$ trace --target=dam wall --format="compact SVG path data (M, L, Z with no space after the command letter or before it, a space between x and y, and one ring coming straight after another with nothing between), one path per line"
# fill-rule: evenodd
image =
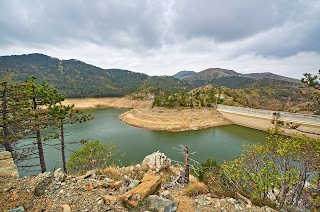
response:
M311 137L315 137L320 138L320 116L284 112L280 111L276 111L256 109L241 107L222 105L218 105L218 110L223 116L231 121L235 124L251 128L265 131L275 126L272 121L276 120L281 123L277 125L288 134L296 133L301 134L305 134ZM291 126L299 126L295 129L292 129Z

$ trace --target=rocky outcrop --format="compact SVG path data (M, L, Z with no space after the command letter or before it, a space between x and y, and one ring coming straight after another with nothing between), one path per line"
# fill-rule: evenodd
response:
M150 205L149 208L151 210L156 210L160 212L173 212L177 210L178 202L176 201L169 200L158 196L156 195L151 195L147 197L147 201L148 200Z
M163 212L186 211L217 211L234 212L238 211L267 212L275 211L266 206L261 208L252 204L250 200L239 194L236 195L236 199L230 198L218 199L212 194L198 195L194 197L189 197L183 194L180 186L172 187L166 190L161 189L161 175L165 181L165 175L169 174L174 175L173 166L161 172L169 163L170 159L166 157L162 153L156 152L155 155L161 155L162 159L157 162L151 163L154 171L148 170L149 165L138 165L126 167L114 167L113 172L105 170L93 170L88 172L82 176L74 176L65 174L61 169L57 169L53 174L49 172L21 178L9 177L0 177L0 211L10 211L14 212L33 211L61 211L65 212L80 211L109 211L126 212L134 210L137 211L159 211ZM0 156L1 160L8 160L8 152ZM162 173L153 173L158 170ZM170 178L176 179L175 175ZM154 155L149 157L154 159ZM119 175L114 173L118 171Z
M13 177L18 178L19 176L18 170L14 162L10 153L11 152L5 151L0 153L0 177Z
M157 151L145 157L142 163L142 165L148 165L149 169L153 170L151 171L159 172L159 171L170 167L171 165L171 159L169 158L164 154Z
M161 177L150 173L146 173L144 177L142 179L140 184L135 187L119 197L120 200L126 205L128 205L132 207L136 207L140 201L144 200L147 196L157 193L161 187Z

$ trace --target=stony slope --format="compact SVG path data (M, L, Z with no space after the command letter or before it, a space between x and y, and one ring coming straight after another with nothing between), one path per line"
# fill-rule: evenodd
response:
M128 167L124 167L120 168L112 167L102 170L92 170L81 176L67 175L58 168L53 174L49 173L45 173L22 178L0 177L0 211L6 211L10 210L19 211L61 211L65 212L78 211L115 211L119 212L136 211L179 211L183 212L204 211L225 211L232 212L241 210L244 211L275 211L265 206L261 208L254 205L248 199L238 196L237 199L231 198L218 198L213 194L209 193L196 195L192 198L183 194L183 187L173 185L170 188L164 185L172 178L175 178L179 171L171 166L169 162L171 160L161 153L157 152L146 157L142 163ZM190 184L199 183L195 178L190 178Z

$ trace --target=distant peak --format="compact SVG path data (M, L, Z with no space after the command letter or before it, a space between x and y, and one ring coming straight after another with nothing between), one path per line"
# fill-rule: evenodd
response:
M185 79L195 74L197 72L191 71L183 70L185 71L181 71L173 75L173 77L180 79Z

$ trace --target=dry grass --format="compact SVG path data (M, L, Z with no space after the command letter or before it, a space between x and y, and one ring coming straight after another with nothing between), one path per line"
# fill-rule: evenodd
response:
M163 183L169 183L171 179L172 176L175 175L175 171L173 167L170 167L166 169L161 171L160 173L162 180Z
M101 169L97 170L97 173L100 174L107 176L107 177L116 181L118 181L122 179L121 174L118 168L114 166L110 166L104 169Z
M192 182L194 183L190 183L187 187L184 188L183 193L188 196L195 196L200 194L204 194L208 193L208 188L204 183L200 182Z
M141 180L146 172L140 167L138 168L135 166L130 166L126 167L123 167L121 170L121 174L124 175L125 175L131 178L131 179L140 180Z

